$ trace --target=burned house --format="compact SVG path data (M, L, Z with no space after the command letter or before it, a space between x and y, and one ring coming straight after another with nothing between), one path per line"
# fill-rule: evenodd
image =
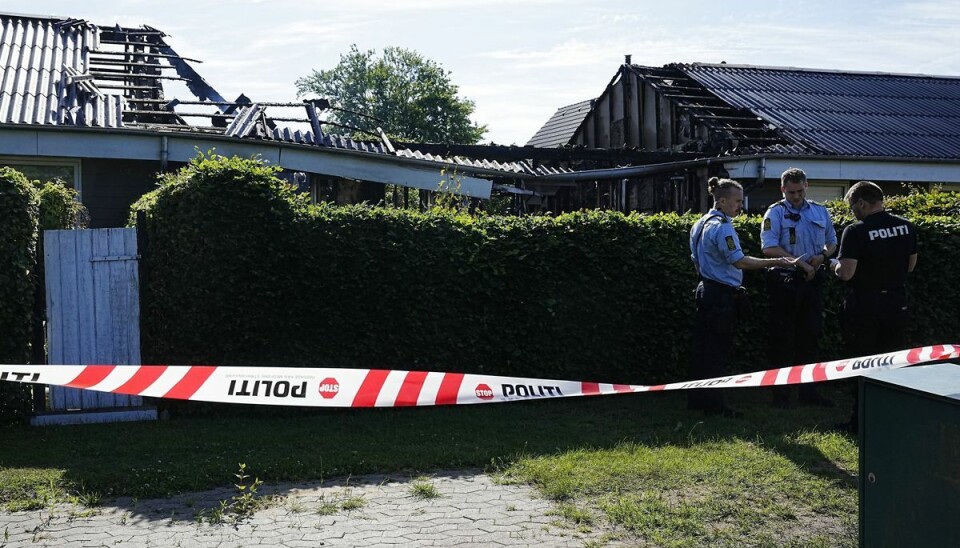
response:
M91 214L91 227L107 227L125 224L128 206L155 185L157 174L183 165L200 151L247 157L256 156L283 168L282 175L318 198L347 203L382 200L386 186L427 191L425 195L438 190L445 174L456 173L458 194L480 200L501 192L513 196L532 195L532 191L520 189L519 181L568 171L517 159L505 162L483 157L460 157L393 144L382 130L371 141L359 141L336 134L338 129L325 121L325 112L336 106L321 98L300 102L260 102L242 95L232 100L224 97L195 70L198 61L181 55L167 41L164 32L150 27L99 26L82 19L0 13L0 164L15 167L31 178L60 178L76 189Z
M347 203L382 201L389 187L393 201L417 188L421 197L440 190L443 179L455 173L459 195L481 201L498 194L512 197L515 212L559 212L591 207L643 212L700 210L706 208L705 181L711 175L731 176L746 184L749 209L758 210L778 197L778 174L788 166L804 167L812 181L811 198L836 198L854 181L868 178L897 191L902 183L957 188L960 175L960 78L709 64L677 64L648 68L626 61L599 97L561 108L524 147L390 142L385 131L374 127L372 140L360 141L343 136L324 118L335 107L322 97L298 102L265 102L243 96L228 100L195 70L199 62L175 51L162 31L151 27L100 26L81 19L0 13L0 164L16 167L32 178L61 178L76 189L91 213L93 228L123 225L128 206L155 185L157 174L183 165L201 151L260 158L283 169L282 175L318 199Z
M960 191L960 78L952 77L695 63L649 67L632 64L629 56L599 97L562 108L527 142L530 146L586 150L638 150L680 155L672 160L641 165L624 163L602 171L561 174L549 181L531 181L527 186L542 196L546 208L606 207L627 211L700 211L709 206L705 189L706 178L715 175L733 177L745 185L749 210L760 211L779 198L779 174L790 166L805 169L811 181L808 196L819 201L840 198L852 182L871 179L892 192L902 192L905 184L924 188L934 184Z

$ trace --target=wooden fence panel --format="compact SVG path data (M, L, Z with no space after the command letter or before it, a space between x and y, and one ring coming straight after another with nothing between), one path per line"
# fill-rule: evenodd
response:
M136 229L115 229L48 231L44 232L44 254L46 277L49 359L50 364L140 364L139 295ZM51 411L139 406L143 398L50 386Z

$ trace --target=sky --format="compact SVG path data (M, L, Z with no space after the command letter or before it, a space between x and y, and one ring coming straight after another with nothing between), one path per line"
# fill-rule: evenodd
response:
M735 1L694 2L683 0L349 0L235 0L230 2L167 0L90 0L83 2L58 0L0 1L0 11L37 15L56 15L84 19L98 25L151 26L168 34L167 41L181 56L204 61L194 67L228 101L243 93L255 101L297 101L295 81L313 71L333 68L352 43L362 50L397 46L415 50L446 68L463 96L475 102L473 120L489 128L483 142L522 145L562 106L599 96L629 53L634 64L658 66L674 62L703 62L960 76L960 0L896 1Z

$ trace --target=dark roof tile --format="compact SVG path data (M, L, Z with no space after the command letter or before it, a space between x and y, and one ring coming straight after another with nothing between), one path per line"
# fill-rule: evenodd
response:
M705 64L673 65L731 106L753 112L799 142L810 144L824 154L877 157L960 159L960 78L882 73L850 72L804 69Z
M560 108L531 138L525 145L543 148L552 148L569 144L580 125L589 113L592 107L593 100L591 99Z

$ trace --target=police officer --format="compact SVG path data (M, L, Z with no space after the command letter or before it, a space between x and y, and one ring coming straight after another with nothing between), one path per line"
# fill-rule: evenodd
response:
M767 283L769 298L769 353L771 366L778 367L817 362L819 352L819 340L822 330L823 307L821 286L827 276L820 268L836 249L837 236L828 210L820 204L806 199L808 183L805 172L798 168L789 168L781 174L781 191L784 198L769 207L763 218L760 235L763 254L767 257L797 257L811 266L814 272L803 277L794 269L772 268L767 270ZM799 390L799 402L832 407L832 402L822 397L813 384L802 384ZM774 404L779 407L790 407L790 387L774 388Z
M884 208L882 190L873 182L861 181L851 187L845 197L857 222L846 227L842 235L838 257L830 261L830 270L846 284L842 313L845 350L851 356L861 356L903 349L906 345L906 329L908 321L908 310L906 290L907 275L914 270L918 255L917 235L914 225L905 219L888 213ZM851 430L856 430L857 409L855 400L853 420L844 426Z
M690 251L699 279L696 291L696 319L693 339L694 349L690 365L691 380L723 376L727 357L732 345L739 317L738 305L743 302L742 270L753 270L776 266L787 268L799 267L812 271L809 264L787 257L764 259L746 256L741 249L738 236L731 220L741 212L743 201L743 188L737 181L713 177L708 182L708 190L714 199L714 207L694 224L690 233ZM735 417L741 415L725 405L722 393L717 389L702 389L688 391L688 408L706 413Z

